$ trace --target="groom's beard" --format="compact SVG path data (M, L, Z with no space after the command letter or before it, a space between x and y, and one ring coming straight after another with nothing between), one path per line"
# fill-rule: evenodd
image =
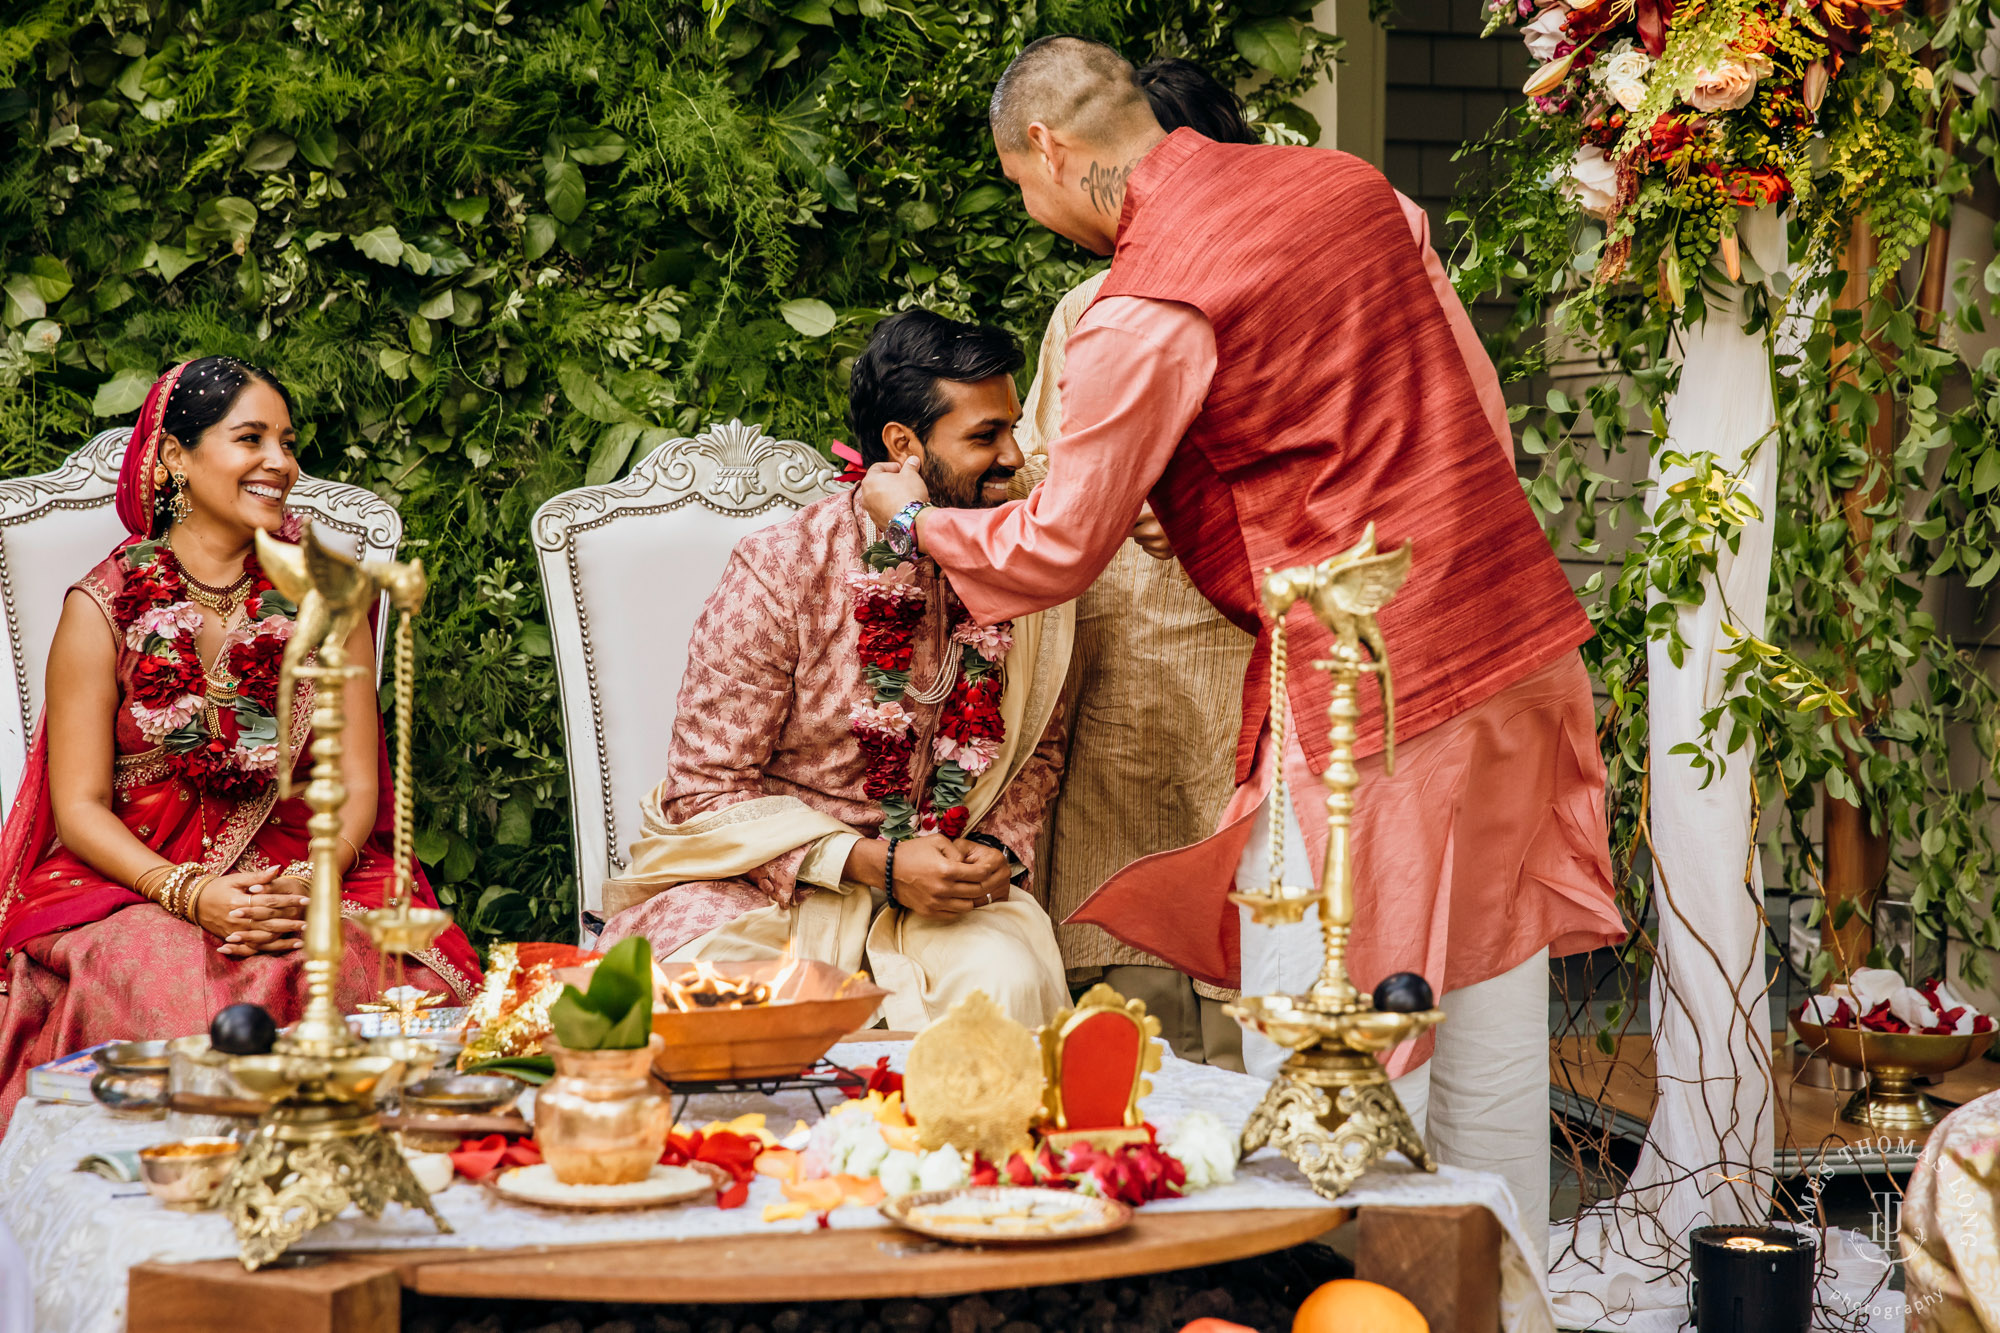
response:
M925 452L919 464L919 474L929 490L934 504L951 508L982 508L995 507L1007 501L1003 493L988 499L984 491L988 483L994 483L999 490L1013 477L1016 469L995 467L981 474L972 474L949 468Z

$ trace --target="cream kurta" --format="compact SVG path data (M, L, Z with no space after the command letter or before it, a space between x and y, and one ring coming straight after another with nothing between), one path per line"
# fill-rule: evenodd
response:
M872 534L851 496L842 493L739 542L693 633L664 780L645 801L645 825L626 877L606 884L606 942L643 933L663 958L719 960L774 957L786 950L855 971L865 966L893 993L883 1012L893 1027L920 1028L970 989L983 989L1022 1022L1035 1026L1069 1001L1051 924L1039 905L1017 885L1010 897L948 922L882 908L880 892L840 878L853 843L880 830L881 810L864 792L865 762L849 726L851 708L868 702L847 575L862 571L861 549ZM1061 765L1054 718L1072 631L1067 607L1018 622L1000 707L1008 731L1001 755L968 795L972 829L999 838L1032 873L1036 838ZM931 608L918 628L906 706L915 717L914 791L927 789L939 707L913 698L954 650L945 635L949 590L927 560L918 574Z

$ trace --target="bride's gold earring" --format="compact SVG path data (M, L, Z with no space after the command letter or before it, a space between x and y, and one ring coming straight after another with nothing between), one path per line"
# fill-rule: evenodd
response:
M192 510L192 504L188 494L187 481L184 474L173 474L172 479L175 490L168 504L175 523L185 523L190 517Z

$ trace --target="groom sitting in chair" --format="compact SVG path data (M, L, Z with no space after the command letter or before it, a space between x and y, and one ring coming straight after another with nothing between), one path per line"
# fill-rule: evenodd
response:
M906 519L878 532L852 492L841 492L740 541L694 629L663 781L647 796L628 874L605 885L608 920L600 946L642 933L664 961L760 960L790 954L869 973L891 993L881 1012L891 1028L918 1030L976 988L1031 1028L1070 1002L1050 919L1026 891L1036 840L1060 773L1056 706L1067 668L1074 617L1068 605L991 629L975 626L932 561L913 553ZM851 373L849 420L865 462L916 459L938 504L990 508L1008 499L1008 479L1024 462L1011 433L1021 410L1012 374L1024 360L1006 333L914 309L881 321Z

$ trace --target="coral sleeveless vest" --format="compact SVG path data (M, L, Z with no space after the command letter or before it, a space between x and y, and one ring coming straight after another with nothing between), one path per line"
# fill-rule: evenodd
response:
M1492 433L1393 189L1375 169L1348 154L1313 148L1220 144L1183 128L1158 145L1130 176L1113 262L1098 298L1125 295L1183 303L1201 310L1214 329L1218 365L1207 397L1150 500L1190 578L1224 615L1260 639L1245 682L1237 781L1245 781L1268 710L1268 634L1256 585L1263 570L1319 561L1353 545L1371 520L1381 549L1414 543L1411 577L1380 619L1393 667L1398 735L1413 736L1481 702L1587 640L1591 627ZM1328 633L1300 603L1289 618L1289 703L1304 749L1317 770L1327 760L1325 674L1308 668L1332 647ZM1373 691L1364 690L1360 750L1372 754L1383 744L1381 710Z

